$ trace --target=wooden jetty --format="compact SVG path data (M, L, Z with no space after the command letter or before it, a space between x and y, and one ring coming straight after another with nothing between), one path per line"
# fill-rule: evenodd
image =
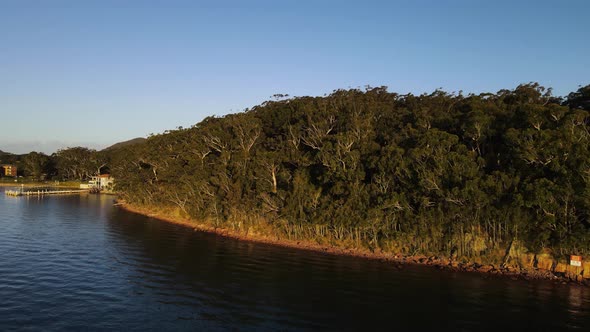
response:
M63 190L43 189L38 189L36 190L29 190L25 191L21 190L11 190L5 191L5 194L11 196L35 196L54 195L75 194L86 193L90 190L86 189L67 189Z

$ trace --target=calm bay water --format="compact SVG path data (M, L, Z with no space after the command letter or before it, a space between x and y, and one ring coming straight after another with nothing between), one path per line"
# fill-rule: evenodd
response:
M527 282L504 279L486 279L476 274L456 273L412 265L399 269L388 263L345 257L341 257L238 241L195 231L124 211L113 206L113 197L92 195L52 197L8 198L0 187L0 330L268 330L430 330L496 330L500 328L528 330L587 330L590 326L590 289L571 285L557 285L544 281Z

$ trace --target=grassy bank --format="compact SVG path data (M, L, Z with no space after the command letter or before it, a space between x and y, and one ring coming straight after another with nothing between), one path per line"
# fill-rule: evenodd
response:
M572 269L565 262L556 260L552 256L545 253L537 255L525 252L519 252L520 249L513 245L505 255L509 264L499 264L495 258L490 261L481 258L476 261L470 261L464 258L418 255L410 255L380 250L372 250L361 247L351 247L349 243L321 243L317 241L301 240L294 240L279 236L271 231L252 227L241 229L231 229L214 226L215 222L210 220L200 221L185 217L178 209L170 208L154 208L129 204L120 200L116 205L128 211L200 231L211 233L244 241L248 241L317 252L333 255L343 255L368 259L375 259L390 262L400 269L407 264L426 265L445 270L478 273L485 277L507 277L517 280L524 280L543 279L563 284L570 283L575 283L588 286L590 282L590 272L583 273L585 265L590 270L590 263L586 263L583 267Z
M2 178L0 181L0 186L8 187L18 187L22 186L27 187L47 187L72 188L79 188L80 184L80 181L36 181L24 179L19 179L16 181L10 178Z

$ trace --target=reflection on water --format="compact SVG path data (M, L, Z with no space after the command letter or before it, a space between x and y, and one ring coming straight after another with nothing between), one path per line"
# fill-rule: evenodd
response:
M489 330L503 328L528 330L583 329L590 325L590 295L587 288L568 285L555 285L549 282L530 282L501 279L485 279L478 275L440 271L426 267L407 266L400 270L388 263L316 253L234 240L198 232L120 210L112 205L113 197L88 195L77 196L13 198L0 193L0 329L133 330L155 329L178 330L384 330L425 330L439 328L454 330Z

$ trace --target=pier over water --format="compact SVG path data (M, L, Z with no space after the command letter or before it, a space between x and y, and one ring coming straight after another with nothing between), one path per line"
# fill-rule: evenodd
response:
M22 196L33 196L56 195L75 194L88 193L90 189L63 189L48 187L40 187L38 188L28 188L25 191L22 187L20 190L9 190L5 191L6 195L15 197Z

